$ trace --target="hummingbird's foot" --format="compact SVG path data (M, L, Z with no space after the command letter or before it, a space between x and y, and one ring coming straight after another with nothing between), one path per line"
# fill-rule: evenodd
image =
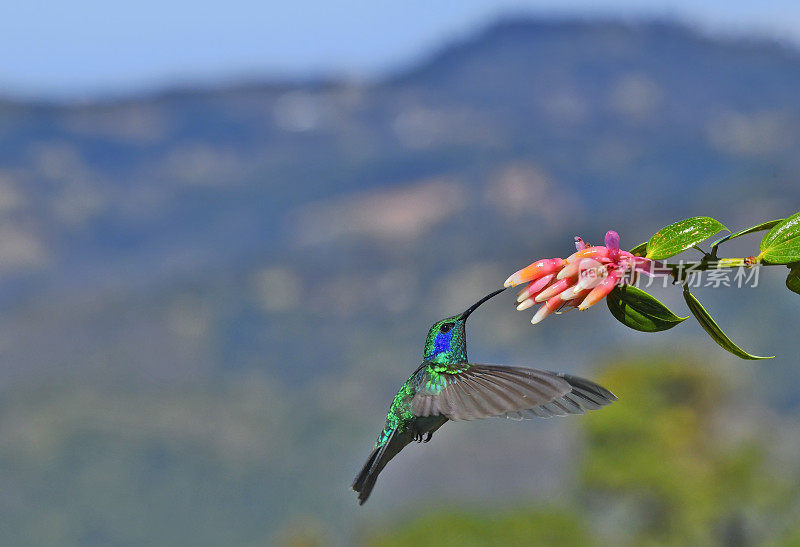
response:
M430 441L432 437L433 433L432 431L429 431L426 436L426 437L423 442L426 443Z
M419 443L421 443L423 440L422 433L418 431L415 430L413 440Z

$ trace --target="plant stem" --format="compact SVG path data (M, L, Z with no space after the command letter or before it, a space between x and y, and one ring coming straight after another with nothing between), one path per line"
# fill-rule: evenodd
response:
M663 267L669 269L676 282L682 282L686 280L687 276L693 273L717 269L731 268L750 267L756 266L761 264L752 258L726 258L714 259L709 257L698 261L690 261L679 263L663 263ZM766 266L770 264L762 264Z

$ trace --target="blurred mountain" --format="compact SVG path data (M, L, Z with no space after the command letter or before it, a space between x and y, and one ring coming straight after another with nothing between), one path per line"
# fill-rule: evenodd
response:
M800 210L800 99L800 52L772 42L711 38L677 25L557 20L510 20L495 25L381 82L260 82L203 90L176 90L118 101L75 104L0 102L0 405L3 507L14 520L1 526L4 537L106 544L140 542L153 536L210 545L268 541L285 522L309 523L347 538L361 517L433 495L476 499L547 495L568 478L558 464L571 443L566 424L524 424L521 429L469 424L494 442L475 448L466 427L441 433L436 442L395 462L359 518L346 486L379 429L386 404L418 360L428 323L463 309L533 258L568 254L575 234L595 242L612 227L630 248L667 223L696 214L715 216L733 229ZM758 374L719 350L690 322L657 338L627 331L600 309L530 328L526 317L494 304L471 320L471 356L480 360L590 371L595 361L630 351L688 346L730 366L733 375ZM794 411L800 401L800 375L793 360L800 346L775 326L797 318L796 302L785 302L782 275L769 271L756 291L711 290L703 297L735 340L756 354L778 354L752 392L767 406ZM401 480L419 462L465 469L495 463L500 443L538 454L537 462L503 460L496 476L478 477L458 489L432 474L421 488Z

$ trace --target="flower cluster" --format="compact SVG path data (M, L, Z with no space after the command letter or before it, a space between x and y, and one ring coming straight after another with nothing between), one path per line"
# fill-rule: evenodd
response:
M650 273L654 262L646 258L636 256L620 249L620 237L616 232L610 231L605 235L605 246L592 246L585 244L581 238L575 237L577 251L566 259L556 258L539 260L511 275L505 282L505 287L511 287L526 283L527 285L517 296L518 310L524 310L538 303L544 303L530 321L534 324L539 323L547 316L564 308L575 308L585 310L606 297L616 285L625 282L626 276L637 272Z

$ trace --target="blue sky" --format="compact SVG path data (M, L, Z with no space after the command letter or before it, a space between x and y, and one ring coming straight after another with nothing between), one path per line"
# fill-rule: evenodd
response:
M79 98L107 93L128 93L182 83L207 82L268 75L299 76L333 72L354 77L371 77L408 62L504 14L517 13L639 17L665 16L687 21L717 32L755 32L800 42L800 2L781 0L742 1L736 0L605 1L563 0L554 1L498 0L406 0L402 2L300 0L276 2L265 0L190 1L146 0L119 2L105 0L31 0L3 2L0 12L0 94Z

